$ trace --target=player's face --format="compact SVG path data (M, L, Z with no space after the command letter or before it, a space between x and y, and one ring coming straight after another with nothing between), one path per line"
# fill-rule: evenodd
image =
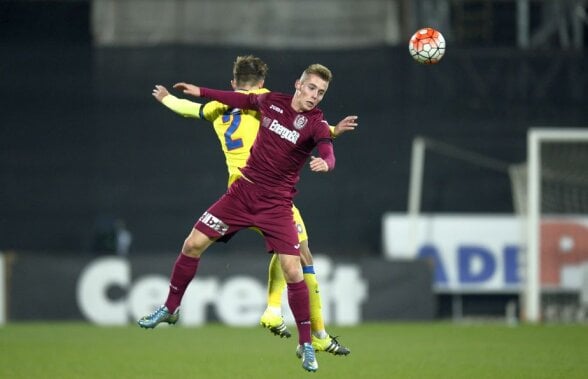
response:
M298 111L309 111L316 107L322 100L328 88L328 82L315 75L310 75L304 76L299 80L295 84L296 91L293 100L294 109Z

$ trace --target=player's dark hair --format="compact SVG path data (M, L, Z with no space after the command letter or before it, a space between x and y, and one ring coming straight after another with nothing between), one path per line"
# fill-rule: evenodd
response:
M261 81L265 80L266 75L269 68L266 63L259 58L251 55L245 56L238 56L233 67L233 75L237 86L254 85L258 84Z

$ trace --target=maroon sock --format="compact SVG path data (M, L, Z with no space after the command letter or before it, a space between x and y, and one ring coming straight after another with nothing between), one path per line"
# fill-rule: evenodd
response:
M170 313L173 313L179 306L185 291L189 284L196 274L200 258L190 257L181 253L180 253L174 265L170 282L168 296L165 305L168 309Z
M311 329L310 316L309 297L308 288L304 280L297 283L287 283L289 305L297 325L299 337L299 344L307 343L311 343Z

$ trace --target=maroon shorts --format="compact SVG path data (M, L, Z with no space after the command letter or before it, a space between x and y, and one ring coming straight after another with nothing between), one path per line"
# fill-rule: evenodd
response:
M292 215L292 202L290 198L263 189L241 177L231 185L227 191L220 199L207 209L193 227L209 237L225 240L241 229L252 227L257 227L263 234L268 251L292 255L299 255L299 243L297 230Z

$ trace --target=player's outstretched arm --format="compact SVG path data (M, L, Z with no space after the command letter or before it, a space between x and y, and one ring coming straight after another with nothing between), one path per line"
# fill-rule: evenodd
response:
M199 115L202 104L193 102L185 99L181 99L174 96L170 94L168 90L164 86L160 85L156 85L152 92L152 94L156 100L160 102L168 108L178 114L185 117L200 118Z
M231 91L216 90L214 89L204 87L200 87L182 82L174 84L174 88L184 91L183 93L198 97L204 97L215 100L234 108L247 109L259 109L258 99L259 97L264 96L251 93L247 94Z
M157 100L160 102L162 102L165 97L169 95L169 91L164 86L160 85L155 85L155 87L152 92L152 94L155 98Z
M331 128L331 134L333 138L337 137L346 132L355 130L358 125L357 120L358 116L354 115L350 115L341 120L337 125Z
M173 87L176 89L183 91L183 93L191 95L196 97L200 97L201 95L200 87L190 84L183 82L179 82L181 83L176 83Z

